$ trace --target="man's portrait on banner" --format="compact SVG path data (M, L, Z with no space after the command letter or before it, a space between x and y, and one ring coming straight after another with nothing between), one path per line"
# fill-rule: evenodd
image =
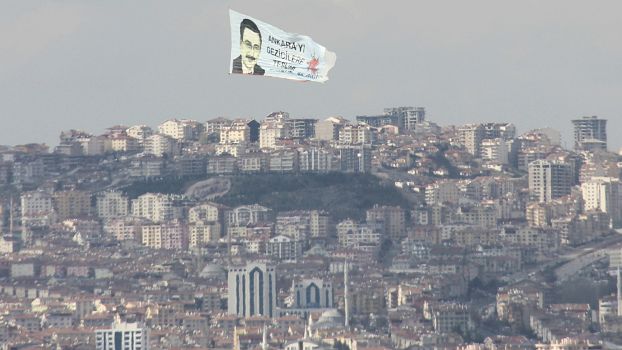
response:
M240 24L240 55L232 61L232 73L241 74L264 75L265 71L257 63L261 51L262 39L261 33L256 24L251 19L243 19Z

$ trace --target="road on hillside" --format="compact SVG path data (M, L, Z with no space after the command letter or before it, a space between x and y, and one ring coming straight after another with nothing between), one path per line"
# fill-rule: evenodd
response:
M616 234L606 238L602 241L586 246L577 248L577 250L567 255L562 256L568 261L555 269L556 278L558 283L564 282L573 276L582 269L600 260L607 258L607 250L618 243L622 242L622 235Z
M206 180L200 181L192 185L186 190L185 195L191 198L204 201L209 201L224 195L230 190L231 186L231 182L228 178L220 177L214 177Z
M557 257L549 261L503 277L502 280L509 284L513 284L521 282L528 279L532 279L536 278L537 274L544 272L547 268L554 268L557 283L561 283L574 275L583 268L600 260L605 258L607 249L614 245L622 242L622 231L621 233L608 236L599 241L576 247L567 247L562 250Z

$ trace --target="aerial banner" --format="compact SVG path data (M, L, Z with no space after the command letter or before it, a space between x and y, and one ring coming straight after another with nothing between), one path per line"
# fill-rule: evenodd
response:
M328 51L325 47L314 42L310 37L284 31L271 25L240 13L230 10L231 44L231 58L230 73L237 74L261 75L303 81L324 82L328 80L328 72L335 65L336 55L332 52Z

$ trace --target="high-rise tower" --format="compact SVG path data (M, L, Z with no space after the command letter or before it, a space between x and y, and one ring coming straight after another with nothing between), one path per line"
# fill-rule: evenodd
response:
M345 319L345 324L346 330L349 326L349 293L349 277L348 279L349 272L349 268L347 260L345 260L344 263L344 297Z
M606 124L607 120L598 118L597 116L585 116L580 119L571 120L574 126L574 133L575 149L582 150L598 148L606 150L607 148L607 141Z
M116 320L109 329L101 329L96 331L95 344L95 350L146 350L150 349L149 344L149 330L145 327L137 323L124 323Z
M276 317L276 274L275 267L269 263L249 262L244 266L233 266L229 268L228 281L228 313L242 317L261 316Z
M542 202L549 202L557 198L570 194L573 182L573 177L572 168L570 164L559 161L536 160L530 163L528 167L528 181L531 200Z

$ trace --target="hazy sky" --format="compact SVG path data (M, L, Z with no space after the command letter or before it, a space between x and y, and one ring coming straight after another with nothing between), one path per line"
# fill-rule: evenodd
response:
M597 115L608 119L609 148L616 151L622 143L622 83L622 1L535 0L505 1L456 0L400 1L357 0L175 1L101 0L59 1L5 0L0 17L0 145L42 141L55 146L60 130L74 128L100 134L108 125L145 123L154 126L170 117L191 118L203 121L217 116L262 118L273 111L285 110L293 116L322 118L334 114L353 119L358 114L380 114L385 106L426 106L428 119L443 125L482 121L507 121L515 123L521 132L537 127L549 126L561 130L566 141L571 139L571 119L585 115ZM303 83L273 78L229 75L230 40L228 8L253 16L283 29L308 35L338 55L328 83Z

